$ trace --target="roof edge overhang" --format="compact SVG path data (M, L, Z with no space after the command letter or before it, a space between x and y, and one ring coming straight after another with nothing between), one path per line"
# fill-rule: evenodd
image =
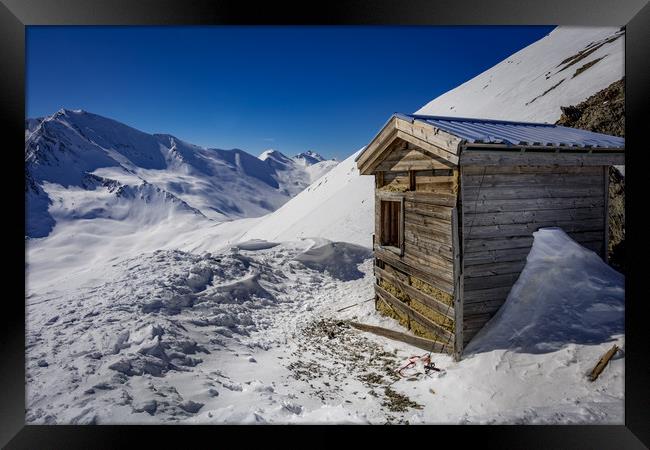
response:
M423 116L394 113L365 148L355 159L358 169L362 175L372 174L374 170L390 153L390 144L399 138L416 146L419 150L437 160L449 165L491 163L491 161L507 161L511 164L543 164L612 165L624 165L624 147L573 146L569 145L517 144L505 142L470 142L444 130L438 128L425 120L436 116ZM514 122L491 120L495 123L516 123ZM534 124L540 126L557 127L552 124ZM474 119L458 119L462 120L476 120ZM533 124L520 122L518 124Z
M416 120L408 116L396 112L388 120L366 147L355 159L358 169L363 176L373 173L373 169L382 162L389 153L390 145L395 139L399 138L412 144L433 158L443 161L452 166L458 165L460 148L464 140L424 122Z

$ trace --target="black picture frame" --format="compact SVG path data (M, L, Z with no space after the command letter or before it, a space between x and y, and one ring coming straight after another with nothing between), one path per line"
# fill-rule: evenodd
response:
M2 225L6 231L5 248L5 278L0 334L0 353L2 360L0 372L0 443L7 448L110 448L131 446L138 437L148 439L148 446L166 447L177 441L187 446L203 438L213 447L225 442L224 431L234 431L240 438L253 436L249 427L174 426L25 426L25 311L18 280L25 277L25 246L18 241L24 234L24 203L18 147L24 146L25 90L25 25L176 25L239 24L484 25L563 25L626 26L626 215L627 263L629 268L626 279L625 426L486 426L458 428L453 426L419 427L415 430L404 427L364 427L360 433L383 440L390 436L407 445L443 445L444 438L451 437L462 447L469 438L481 446L504 448L646 448L650 445L649 390L648 328L645 323L642 277L644 248L642 241L643 220L635 221L634 202L644 203L637 190L644 151L644 129L650 83L650 7L645 0L617 0L473 1L469 0L345 1L318 4L266 2L257 5L242 1L118 0L0 0L0 82L2 123L8 126L8 132L3 136L5 165L3 180L7 213ZM350 430L358 431L360 427L340 427L310 426L293 428L287 445L345 444ZM264 436L265 442L278 442L286 427L253 427Z

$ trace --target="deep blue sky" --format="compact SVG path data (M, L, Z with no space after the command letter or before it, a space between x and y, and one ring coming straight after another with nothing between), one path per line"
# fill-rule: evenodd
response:
M344 158L368 142L393 112L413 112L432 99L466 81L550 32L553 27L125 27L52 27L29 26L26 33L27 63L27 117L37 117L52 114L61 108L82 109L112 118L149 133L168 133L198 145L228 149L237 147L256 155L269 147L291 155L311 148L327 157Z

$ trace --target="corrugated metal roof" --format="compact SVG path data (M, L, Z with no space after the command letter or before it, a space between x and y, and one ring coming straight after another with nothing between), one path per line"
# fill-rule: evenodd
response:
M502 144L514 146L533 146L624 149L624 138L556 125L539 123L515 122L496 120L417 115L396 113L395 116L411 122L416 121L424 122L465 140L469 143L494 144Z

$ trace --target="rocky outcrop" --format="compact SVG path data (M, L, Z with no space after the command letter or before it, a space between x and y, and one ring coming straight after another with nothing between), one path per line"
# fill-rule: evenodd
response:
M625 121L624 98L625 79L623 78L593 95L586 100L577 105L561 107L562 115L555 124L623 137L625 133ZM610 171L609 198L609 240L608 255L610 264L619 271L625 273L625 178L620 171L612 167Z
M624 137L625 133L624 120L625 120L624 107L624 98L625 78L613 83L609 86L593 95L578 105L561 107L562 115L555 124L618 136Z

